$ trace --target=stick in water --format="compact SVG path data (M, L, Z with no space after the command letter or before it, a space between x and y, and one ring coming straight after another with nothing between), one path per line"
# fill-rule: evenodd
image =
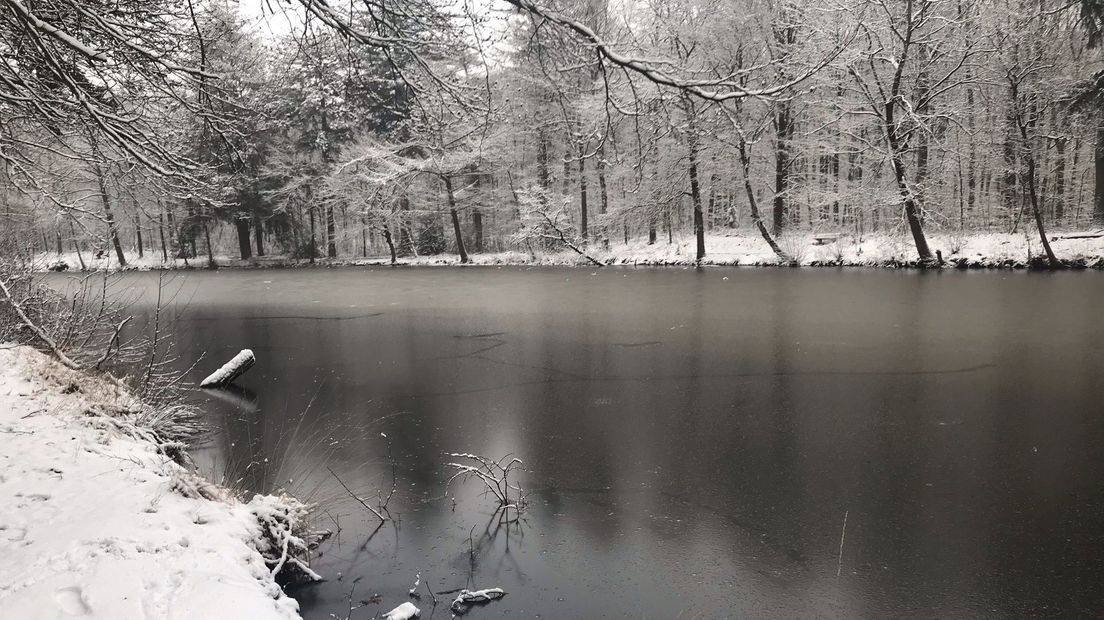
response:
M850 512L845 510L845 513L841 533L837 569L837 578L840 576L842 568L842 557L848 512Z
M200 383L200 387L221 387L231 383L254 365L256 361L254 354L250 349L243 349L232 359L206 378Z

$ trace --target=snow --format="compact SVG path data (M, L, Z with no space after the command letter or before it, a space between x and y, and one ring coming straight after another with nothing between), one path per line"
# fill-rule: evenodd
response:
M298 619L298 604L283 593L256 547L262 534L257 515L272 510L281 498L258 496L248 503L239 502L226 490L198 478L159 452L155 444L123 432L126 425L99 412L134 403L131 397L108 382L70 371L28 347L0 345L0 549L5 550L0 568L0 615L12 618L205 618ZM180 488L202 489L185 497Z
M233 358L200 382L200 387L215 387L225 385L231 382L255 364L256 360L253 352L249 349L243 349Z
M383 620L409 620L416 618L420 615L420 611L416 606L409 602L405 602L383 615Z
M911 237L905 232L868 234L795 232L779 236L778 242L782 249L804 266L831 265L881 267L895 267L910 264L918 259ZM959 262L968 267L1018 267L1043 254L1040 241L1034 229L1013 233L984 233L928 232L927 236L932 252L941 251L949 269ZM669 242L662 230L655 244L648 244L645 238L631 239L628 245L615 239L609 251L592 241L587 253L603 263L629 265L687 265L695 263L695 242L692 235L681 231ZM752 230L715 230L706 234L706 265L776 265L780 262L763 239ZM580 255L567 249L533 255L515 249L469 255L473 265L583 265L588 262ZM1064 238L1069 235L1084 234L1076 231L1050 231L1051 244L1059 259L1082 260L1090 267L1104 268L1104 236L1084 238ZM215 261L222 267L257 268L307 266L308 260L273 256L245 261L219 255ZM320 266L364 265L387 265L389 257L340 257L336 259L318 258L316 264ZM455 253L399 258L401 265L453 265L460 263ZM40 254L34 263L41 271L60 260L66 263L71 271L80 267L75 253ZM159 255L147 254L144 259L127 260L134 269L184 268L184 261L178 260L163 265ZM85 262L91 268L117 270L119 265L109 256L93 262L86 255ZM840 234L837 239L821 245L816 244L817 235ZM190 260L190 266L201 269L206 263L206 257Z
M505 596L505 592L500 588L491 588L472 591L465 589L461 590L456 598L449 607L455 613L463 612L465 609L474 605L483 604L496 600Z

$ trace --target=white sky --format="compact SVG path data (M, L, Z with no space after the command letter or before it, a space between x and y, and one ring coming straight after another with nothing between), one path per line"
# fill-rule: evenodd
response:
M296 0L227 0L231 7L236 7L238 14L245 20L248 30L270 42L282 36L302 30L305 13L301 5ZM514 11L507 11L500 7L495 11L495 0L443 0L454 5L455 15L465 15L467 11L484 19L480 25L481 36L491 38L489 45L485 45L483 50L491 64L496 64L501 61L503 38L507 28L507 21ZM474 35L465 18L461 18L461 26L467 29L474 42ZM331 5L338 4L347 0L331 1Z
M298 3L281 2L281 0L230 0L232 5L236 5L239 14L246 22L252 31L274 39L278 37L289 33L294 26L302 23L302 9Z

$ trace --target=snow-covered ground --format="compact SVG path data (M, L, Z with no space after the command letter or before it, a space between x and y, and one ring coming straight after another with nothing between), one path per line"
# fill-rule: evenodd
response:
M917 254L910 235L841 235L835 239L822 239L820 245L812 233L782 235L778 240L780 247L801 265L899 266L917 261ZM941 251L947 267L954 267L958 261L965 261L965 266L1011 267L1026 264L1030 258L1042 255L1043 250L1037 236L1001 233L977 233L966 235L931 233L927 235L932 252ZM614 263L631 264L687 264L694 260L695 244L693 236L684 236L669 244L662 238L652 245L640 240L616 247L609 252L597 251L594 255L601 260L612 259ZM707 235L705 263L720 265L774 265L779 261L764 240L759 235ZM1101 237L1069 239L1059 238L1051 241L1052 248L1060 259L1071 260L1084 259L1088 265L1104 267L1104 230Z
M803 266L833 265L879 267L900 267L915 263L917 256L911 237L906 234L841 235L836 239L818 241L815 234L802 232L784 235L777 240L782 249ZM963 267L1015 268L1025 266L1031 258L1043 255L1041 244L1035 232L1021 233L928 233L928 239L932 252L941 251L946 268ZM602 263L630 265L685 265L694 263L695 243L692 235L679 234L670 243L662 234L655 244L648 244L646 239L633 239L628 244L614 243L608 251L593 242L588 253ZM776 265L780 262L761 237L749 230L729 234L711 233L707 235L705 265ZM1074 232L1050 232L1052 248L1059 259L1078 262L1089 268L1104 268L1104 231ZM471 254L471 263L478 265L582 265L588 262L577 253L566 250L530 253L517 250ZM216 262L223 267L275 267L306 266L308 261L275 256L245 261L225 256L216 256ZM163 263L159 254L147 253L144 258L130 257L128 267L138 269L185 268L183 259ZM36 267L42 271L62 260L72 271L81 267L75 253L45 253L36 258ZM459 263L459 256L447 254L400 258L398 263L406 265L451 265ZM388 256L366 258L348 257L316 260L320 266L389 264ZM90 269L117 270L120 265L110 256L91 261L85 255L85 264ZM206 257L188 261L188 266L198 268L206 267ZM1096 237L1068 238L1069 235L1101 235Z
M234 500L229 492L202 481L159 452L155 444L125 431L128 420L110 416L110 412L134 407L133 398L107 381L72 372L31 348L0 345L0 551L0 618L200 619L235 618L266 619L298 618L298 604L280 590L257 547L262 539L258 515L280 509L281 498L256 496L249 504ZM200 486L211 500L179 491Z

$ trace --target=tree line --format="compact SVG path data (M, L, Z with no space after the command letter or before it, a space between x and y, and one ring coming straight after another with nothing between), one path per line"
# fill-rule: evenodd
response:
M266 4L267 21L246 20L227 0L96 0L1 0L0 5L0 222L0 253L77 252L79 262L109 253L122 265L138 254L213 263L217 252L246 258L276 254L308 259L459 253L575 249L669 242L692 235L699 260L708 254L708 235L754 234L786 261L788 237L809 231L899 235L909 240L921 262L935 260L928 233L1020 232L1040 240L1051 262L1047 231L1104 226L1104 118L1101 113L1100 5L1094 0L1054 7L1025 0L852 0L808 3L783 0L503 1L501 6L419 0L333 4L319 0Z

